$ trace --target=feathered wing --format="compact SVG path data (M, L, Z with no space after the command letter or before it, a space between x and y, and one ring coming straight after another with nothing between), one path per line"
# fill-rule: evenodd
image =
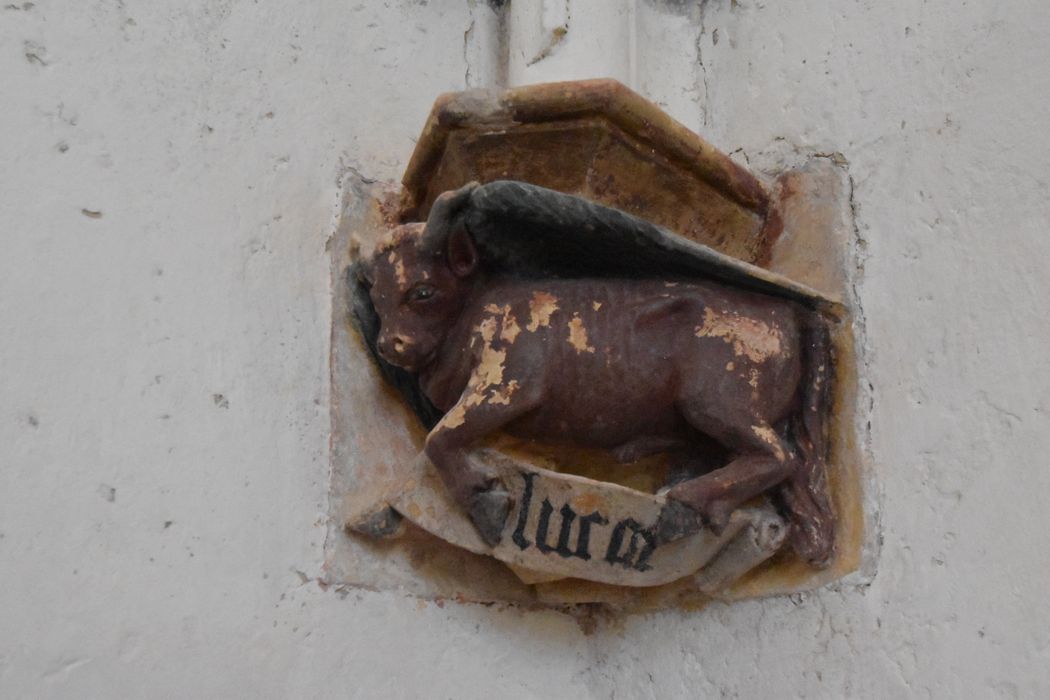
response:
M774 296L793 299L813 308L833 307L838 304L817 291L684 238L668 230L627 213L574 196L519 181L496 181L473 188L468 199L446 220L442 221L444 211L434 211L426 227L448 230L459 224L467 226L489 267L512 275L535 277L621 277L646 278L705 277Z

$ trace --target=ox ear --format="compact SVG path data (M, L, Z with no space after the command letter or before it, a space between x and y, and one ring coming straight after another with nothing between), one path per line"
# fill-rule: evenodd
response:
M468 206L472 194L481 185L476 181L471 181L457 189L444 192L435 199L428 217L428 221L451 221L454 216Z
M456 190L447 191L438 196L432 204L422 236L421 245L424 252L435 254L444 253L447 246L447 239L457 224L464 210L469 207L472 193L479 187L478 182L471 182Z
M478 268L478 254L476 246L465 226L460 225L454 227L448 235L446 247L446 259L450 269L456 277L464 278L470 275Z

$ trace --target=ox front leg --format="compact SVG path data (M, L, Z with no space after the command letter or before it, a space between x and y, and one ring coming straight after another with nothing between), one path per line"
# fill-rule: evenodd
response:
M790 475L796 466L796 460L785 441L767 424L758 424L735 436L736 457L727 465L702 476L679 483L667 492L668 501L654 529L658 542L668 542L695 532L705 525L716 534L721 534L734 510L745 502L777 485Z
M426 439L425 453L436 467L446 487L453 498L468 514L483 540L492 547L498 544L513 503L512 499L496 476L477 464L471 457L471 450L479 441L535 407L539 401L522 387L509 396L506 391L494 392L480 399L476 392L465 395L432 430Z

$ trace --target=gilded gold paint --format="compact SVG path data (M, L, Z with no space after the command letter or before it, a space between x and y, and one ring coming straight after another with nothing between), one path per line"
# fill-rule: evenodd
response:
M467 387L473 388L475 392L483 391L489 387L499 385L503 379L504 364L506 357L506 350L496 350L487 344L482 350L480 361Z
M449 410L434 429L432 434L444 429L453 429L462 426L465 421L466 405L462 403L458 403Z
M500 387L503 379L506 350L498 350L492 347L491 343L496 331L496 321L493 317L484 320L476 330L481 334L484 344L478 365L473 372L467 386L469 392L450 409L434 428L434 432L444 429L454 429L464 424L468 410L487 402L507 405L513 393L518 387L518 381L512 381L506 386L496 389L492 387Z
M752 427L752 431L764 442L771 446L777 459L782 462L785 460L785 455L780 442L779 438L773 429L769 425L761 426L757 425Z
M533 332L537 331L541 327L545 327L549 326L551 315L559 309L558 300L556 297L546 292L539 291L534 292L529 304L530 316L530 320L526 327L528 331Z
M511 380L506 386L499 389L492 389L486 402L492 404L509 405L511 399L515 391L519 388L519 384L517 380Z
M499 322L500 328L499 338L509 343L513 343L521 329L516 319L511 312L511 305L505 305L501 306L491 303L484 307L485 311L492 314L500 314ZM492 340L486 337L487 341Z
M496 334L497 322L494 317L488 317L482 321L476 329L475 329L481 336L486 345L491 344Z
M781 330L756 319L734 314L724 314L708 307L705 311L703 324L695 328L695 336L700 337L717 337L732 345L735 355L739 357L745 356L753 362L763 362L781 352Z
M568 328L569 332L568 339L569 344L573 346L577 353L588 352L593 354L596 349L588 344L587 332L582 320L577 312L568 323Z
M500 335L500 339L512 344L521 330L515 318L510 312L510 308L508 305L503 320L502 329Z

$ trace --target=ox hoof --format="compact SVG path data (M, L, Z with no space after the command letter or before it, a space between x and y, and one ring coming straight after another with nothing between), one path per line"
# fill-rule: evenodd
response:
M400 534L404 518L393 508L386 506L370 514L361 520L356 522L346 524L346 529L351 532L355 532L373 538L389 538Z
M676 540L701 530L703 526L703 517L699 512L677 500L669 500L662 509L653 530L657 544L662 544Z
M502 533L513 503L511 496L505 491L498 489L477 493L472 497L468 513L482 539L490 546L497 546L501 540Z

